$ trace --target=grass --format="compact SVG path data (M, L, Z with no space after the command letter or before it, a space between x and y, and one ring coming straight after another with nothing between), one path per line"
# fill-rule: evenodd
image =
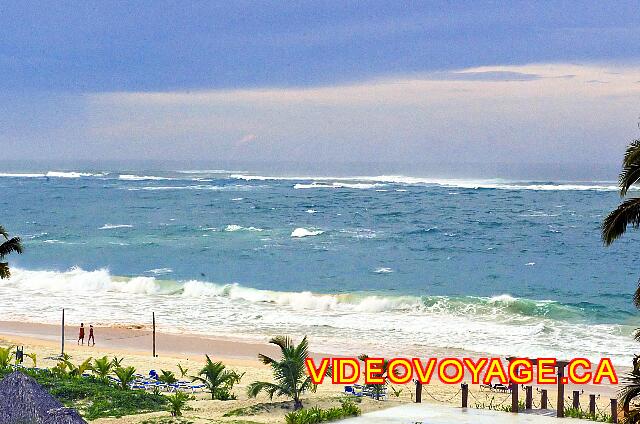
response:
M594 416L589 413L584 411L579 408L568 407L564 409L564 413L565 417L585 419L599 422L603 422L612 423L612 417L605 413L598 413Z
M42 372L22 371L27 375L31 376L53 396L66 406L76 409L85 419L91 420L104 417L119 417L136 414L159 411L167 411L167 400L165 396L152 394L141 390L125 390L93 377L73 377L62 375L57 375L46 371ZM10 372L0 372L2 378Z
M272 403L259 403L251 406L234 409L224 414L223 417L248 416L258 415L263 412L268 412L273 409L276 404Z
M341 399L341 406L327 409L321 409L317 407L295 411L290 413L285 416L285 424L314 424L339 420L345 418L357 416L361 415L361 410L354 402L349 399Z

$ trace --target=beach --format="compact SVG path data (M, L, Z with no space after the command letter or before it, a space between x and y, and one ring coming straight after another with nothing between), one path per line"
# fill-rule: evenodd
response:
M96 327L97 346L93 347L76 345L77 327L68 325L65 329L65 353L71 355L72 362L79 363L89 357L97 358L103 356L124 358L123 364L133 366L141 373L146 374L150 370L171 370L178 374L177 363L194 373L204 364L204 354L208 354L214 360L221 360L229 367L245 374L240 383L233 390L239 399L231 401L211 401L206 393L197 394L197 399L189 402L191 410L185 412L185 418L197 423L214 422L231 422L235 419L245 419L249 422L264 423L281 423L289 410L279 407L286 399L275 398L272 403L265 395L260 395L255 399L249 399L245 392L247 385L256 380L271 381L271 370L257 360L258 352L277 357L279 351L265 341L261 343L204 337L200 335L182 335L158 333L156 340L158 358L151 355L151 333L144 329L116 327ZM60 326L2 321L0 325L0 346L13 345L24 346L26 353L37 353L38 367L50 367L56 365L55 357L60 354ZM435 380L423 389L423 402L460 407L460 386L443 384ZM364 413L414 402L415 389L414 384L393 387L402 392L396 397L389 389L387 401L377 401L366 398L359 405ZM344 387L324 382L315 393L307 393L304 398L305 406L334 407L338 404ZM586 385L580 386L566 385L565 394L570 397L572 390L584 390L581 403L586 408L589 393L596 393L600 395L597 401L599 410L609 411L609 399L615 396L618 388L608 385ZM469 406L475 408L481 404L510 405L510 399L508 394L480 390L479 386L471 386ZM97 419L96 423L118 422L137 423L169 415L163 411L122 418ZM222 416L230 411L266 403L273 404L251 415L231 418ZM549 404L552 409L557 398L555 386L545 386L549 393ZM313 337L311 337L312 357L319 358L329 355L313 351ZM536 389L542 386L534 386L534 405L539 405L539 394ZM465 352L456 351L447 353L464 356ZM30 359L26 358L25 365L29 366Z

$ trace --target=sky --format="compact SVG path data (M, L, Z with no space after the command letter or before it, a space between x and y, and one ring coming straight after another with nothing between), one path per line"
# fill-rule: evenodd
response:
M640 94L640 7L636 1L621 2L389 1L340 1L133 2L3 2L0 6L0 142L3 160L137 160L293 162L314 164L359 162L418 163L492 163L618 164L626 143L639 136Z

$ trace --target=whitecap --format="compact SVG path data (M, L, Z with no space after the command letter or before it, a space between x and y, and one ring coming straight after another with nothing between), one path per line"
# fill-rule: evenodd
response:
M251 226L252 227L245 227L238 225L234 224L230 224L225 227L224 231L228 232L245 231L252 231L259 232L264 231L262 230L264 229Z
M380 274L384 274L391 273L393 272L393 269L388 267L380 267L376 269L375 268L374 273Z
M103 230L111 229L128 228L133 228L133 225L127 224L112 224L106 223L108 224L105 224L101 227L98 229Z
M297 228L292 231L291 236L291 237L298 238L313 236L319 235L324 233L324 231L318 230L309 230L305 228Z

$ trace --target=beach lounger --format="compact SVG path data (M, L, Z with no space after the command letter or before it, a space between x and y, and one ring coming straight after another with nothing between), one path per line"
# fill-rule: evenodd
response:
M511 391L511 387L500 383L496 383L493 387L494 390L497 391L506 393Z

